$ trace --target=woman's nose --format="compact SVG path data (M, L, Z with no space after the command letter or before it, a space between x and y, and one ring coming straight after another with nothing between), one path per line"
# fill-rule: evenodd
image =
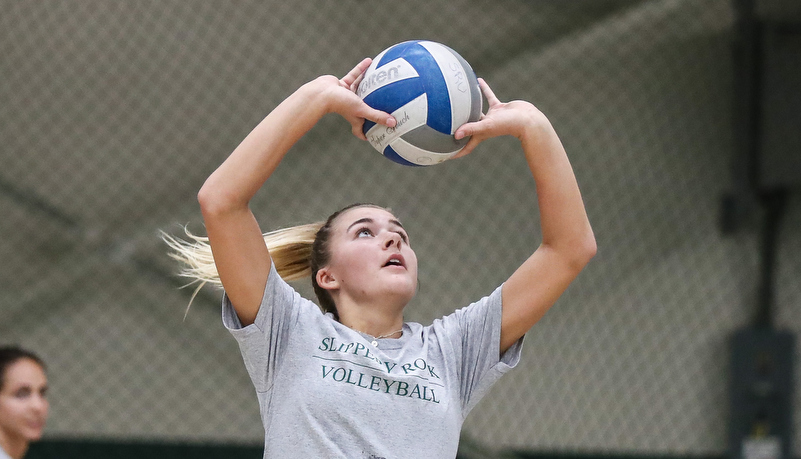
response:
M393 246L393 245L397 245L399 248L402 240L399 234L394 232L388 232L388 236L385 241L385 248L389 248Z
M47 399L43 396L37 396L33 402L33 408L39 413L46 415L49 409L49 403Z

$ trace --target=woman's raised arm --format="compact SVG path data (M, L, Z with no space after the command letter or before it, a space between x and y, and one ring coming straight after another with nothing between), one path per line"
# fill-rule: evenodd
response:
M502 297L503 305L500 348L502 354L525 334L548 310L596 253L596 242L584 206L577 182L565 151L552 125L542 113L528 102L518 101L500 103L484 80L479 82L489 103L488 113L477 122L464 125L456 131L457 139L467 135L474 136L459 156L469 153L479 143L487 138L503 135L513 135L519 139L536 184L542 232L542 243L536 250L510 277L503 286Z
M327 113L339 113L349 121L356 136L365 139L360 130L365 118L386 125L394 125L395 120L388 114L369 108L354 92L359 79L370 63L370 59L365 59L341 79L329 75L320 77L302 86L274 109L264 120L259 123L231 154L208 178L197 194L217 270L223 286L243 325L247 325L255 321L271 265L270 256L257 220L250 210L249 202L274 171L289 149Z

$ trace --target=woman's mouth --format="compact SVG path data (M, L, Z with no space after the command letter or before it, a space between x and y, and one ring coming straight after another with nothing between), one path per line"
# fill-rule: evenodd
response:
M387 261L382 267L398 267L405 268L405 262L402 255L398 254L394 254L389 257Z

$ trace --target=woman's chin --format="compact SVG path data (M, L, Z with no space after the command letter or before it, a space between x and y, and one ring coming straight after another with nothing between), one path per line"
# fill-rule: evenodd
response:
M399 289L395 292L395 296L399 298L399 302L403 302L404 306L412 300L416 294L416 284L411 286L407 286L403 289Z
M27 440L32 442L40 440L43 436L44 426L39 427L30 427L24 431L24 436Z

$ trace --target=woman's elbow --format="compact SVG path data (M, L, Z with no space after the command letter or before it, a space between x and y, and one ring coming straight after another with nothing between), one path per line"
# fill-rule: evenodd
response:
M590 261L597 253L597 242L593 234L589 233L582 241L577 248L576 255L576 263L582 268L587 265Z
M563 252L568 264L578 273L586 266L597 253L597 243L592 233L591 233L578 241L574 241L570 246L569 250Z
M219 193L217 193L206 184L198 191L197 198L203 216L218 213L223 206L219 197Z
M223 214L239 208L243 206L247 208L247 202L242 204L228 196L224 191L215 187L207 181L198 192L197 199L202 213L205 217Z

